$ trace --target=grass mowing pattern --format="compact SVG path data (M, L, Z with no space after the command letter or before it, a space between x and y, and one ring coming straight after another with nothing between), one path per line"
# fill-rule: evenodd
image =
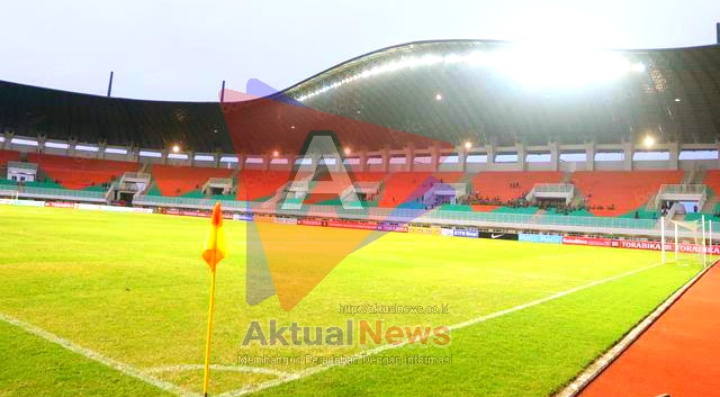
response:
M73 396L173 396L146 383L127 376L115 370L30 334L21 329L0 321L0 363L0 396Z
M208 220L139 214L112 214L59 209L0 208L0 279L9 280L0 291L0 311L35 325L139 369L202 363L209 276L199 256ZM371 315L353 316L371 321L382 319L398 325L450 325L651 265L660 257L652 252L398 234L390 234L349 256L306 298L290 312L281 311L276 298L248 308L244 301L244 222L227 222L230 257L219 265L213 364L236 365L238 354L262 354L274 357L309 354L326 357L359 353L363 347L240 347L240 342L249 323L256 319L265 325L272 317L285 326L294 321L307 325L341 325L351 316L339 313L339 305L370 303L413 305L447 304L450 312L440 315ZM667 265L633 275L471 327L454 331L449 348L405 347L388 351L383 355L453 355L452 364L431 366L352 364L262 392L269 395L420 395L446 393L471 395L544 396L559 388L700 269L696 266ZM73 359L62 358L46 364L52 369L34 382L36 394L61 395L62 374L74 371ZM217 393L267 381L268 375L217 372L210 389ZM201 372L159 373L155 375L193 391L199 391ZM7 371L6 390L22 394L18 386L33 379L32 373ZM317 250L323 250L322 233L343 234L344 230L307 228L319 234ZM109 386L83 395L125 395ZM160 390L138 389L132 395L158 395ZM17 331L0 334L2 342L14 341ZM292 372L306 367L274 365L275 369ZM93 383L103 384L103 374L90 372ZM32 367L35 358L21 353L21 361ZM45 343L48 350L61 348ZM125 382L139 382L125 377Z

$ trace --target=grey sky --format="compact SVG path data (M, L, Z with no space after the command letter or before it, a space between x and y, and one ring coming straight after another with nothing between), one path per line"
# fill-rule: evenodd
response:
M541 39L588 43L594 47L617 48L652 48L715 44L715 22L720 20L720 0L654 0L558 1L505 0L487 1L435 0L355 0L351 1L307 0L284 1L237 0L231 1L141 0L1 0L0 5L1 30L0 41L0 79L92 94L104 94L110 69L116 72L114 96L147 99L206 101L216 100L221 80L227 80L228 88L244 90L248 78L258 78L277 88L285 88L344 60L387 46L415 40L462 38L513 40Z

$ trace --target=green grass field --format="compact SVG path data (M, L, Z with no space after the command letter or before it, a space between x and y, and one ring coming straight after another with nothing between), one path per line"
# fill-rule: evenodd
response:
M311 293L289 312L281 309L276 297L252 307L245 303L245 222L227 222L230 257L219 265L212 363L211 395L382 395L548 396L557 391L701 269L698 264L658 264L659 254L654 252L389 233L350 255ZM200 393L210 276L199 256L209 220L142 214L115 214L75 210L0 206L0 396L150 396ZM325 346L243 346L241 342L250 323L255 320L265 327L272 318L282 325L341 326L349 319L403 326L451 326L450 345L406 345L381 351L374 345ZM341 314L340 305L439 305L447 305L446 314ZM347 365L326 365L329 358L346 357L369 351L376 361L360 360ZM442 363L391 363L415 356L446 358ZM308 232L340 235L353 231L307 227ZM248 365L240 357L267 357L271 363ZM89 351L123 365L111 369ZM284 363L282 359L300 357L317 361ZM147 382L161 383L165 390Z

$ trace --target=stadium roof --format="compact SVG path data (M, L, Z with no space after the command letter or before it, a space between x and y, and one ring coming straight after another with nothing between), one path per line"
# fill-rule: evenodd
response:
M241 109L245 115L264 119L261 134L271 130L278 134L290 134L295 121L275 108L293 107L299 112L310 109L389 129L402 131L455 144L469 140L476 143L515 144L544 144L550 141L565 143L634 141L650 133L660 141L678 141L684 143L715 143L720 136L720 46L651 50L596 51L579 48L530 47L497 41L453 40L409 43L384 49L352 59L308 79L268 99L226 105L225 109ZM44 133L51 138L76 137L79 141L92 142L105 139L109 144L133 143L146 147L163 147L178 142L193 150L256 153L266 152L274 144L266 139L229 139L234 127L228 126L219 103L158 102L101 97L0 82L0 128L14 130L21 135ZM368 135L358 134L349 145L374 149L388 145ZM401 146L403 142L395 140L392 145ZM233 122L242 123L243 116Z

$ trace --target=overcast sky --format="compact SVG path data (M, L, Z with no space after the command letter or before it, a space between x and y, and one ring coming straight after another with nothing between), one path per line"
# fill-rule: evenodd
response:
M543 40L577 43L606 48L655 48L716 44L715 23L720 20L720 0L640 0L568 1L504 0L487 1L435 0L334 0L232 0L228 1L174 0L0 0L0 79L79 92L105 95L110 70L115 70L114 96L145 99L205 101L215 101L223 78L230 89L243 90L248 79L257 78L279 89L285 88L347 59L381 48L410 41L434 39L492 39L518 41Z

